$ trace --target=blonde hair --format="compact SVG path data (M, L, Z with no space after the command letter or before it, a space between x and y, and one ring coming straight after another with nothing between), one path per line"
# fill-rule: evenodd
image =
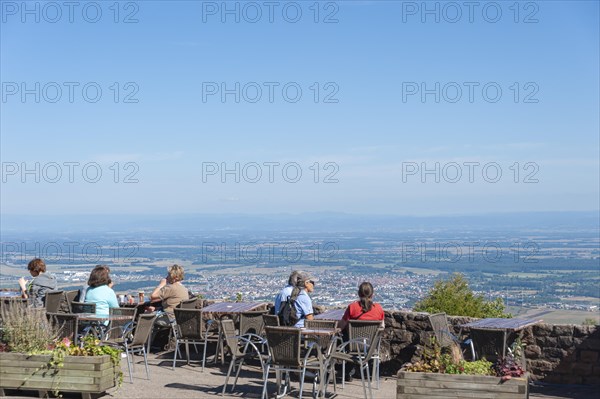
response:
M184 268L176 264L174 264L168 268L168 274L171 281L174 282L182 281L184 278Z

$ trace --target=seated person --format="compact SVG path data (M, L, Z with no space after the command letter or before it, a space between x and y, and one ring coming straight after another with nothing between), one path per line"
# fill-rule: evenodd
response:
M88 280L88 289L85 291L84 302L96 304L96 315L109 316L109 308L118 308L119 305L117 297L112 287L112 282L109 276L110 268L104 265L97 265L92 271Z
M314 291L315 282L318 280L308 272L299 272L298 274L296 286L292 291L299 290L297 298L295 302L296 310L296 315L299 321L293 326L299 328L304 328L304 320L313 320L314 314L312 303L312 300L308 294Z
M364 282L360 284L358 291L359 300L351 303L347 308L343 316L342 320L338 323L338 327L343 330L346 330L349 320L380 320L384 327L384 312L380 304L373 302L374 289L370 282Z
M293 288L296 287L299 273L302 272L295 270L290 275L288 279L288 283L276 296L274 302L274 306L273 310L275 315L278 315L281 308L281 304L286 301L288 297L292 295Z
M189 294L187 289L180 283L184 278L184 268L176 264L168 268L168 273L166 278L162 279L159 284L150 295L150 300L153 302L161 301L163 310L168 317L169 321L175 321L174 308L184 300L189 299ZM154 306L149 306L149 311L153 311L157 308Z
M57 290L57 281L54 275L46 272L46 264L41 258L35 258L28 263L28 270L33 278L31 282L28 283L23 276L18 280L21 290L21 297L28 300L32 307L41 308L45 306L45 296L48 291Z

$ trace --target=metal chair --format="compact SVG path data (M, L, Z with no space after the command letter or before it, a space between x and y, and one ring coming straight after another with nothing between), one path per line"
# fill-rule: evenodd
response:
M313 340L319 344L324 353L327 357L331 352L336 343L337 340L332 338L332 336L317 334L319 335L309 336L304 338ZM330 330L335 329L337 325L337 321L333 320L311 320L305 320L305 329L321 330L319 329Z
M58 338L62 339L67 338L71 339L76 346L79 341L79 331L78 318L75 314L59 313L47 313L47 318L59 328L59 333Z
M103 331L103 327L99 326L98 322L92 321L81 321L78 326L79 330L78 334L82 337L88 334L93 334L97 337L101 337L104 335ZM96 313L96 303L75 302L75 301L71 303L71 313L75 314L80 313Z
M149 371L147 359L146 344L149 338L150 334L156 315L155 313L149 313L140 315L136 324L131 326L129 330L124 332L124 334L120 338L102 341L102 344L121 348L125 351L128 367L130 382L133 383L132 371L133 369L133 354L143 354L147 378L149 381ZM130 331L134 328L133 332Z
M237 383L240 371L244 361L250 358L258 357L263 371L264 373L264 363L268 360L268 356L261 354L256 345L247 336L236 336L234 320L226 319L221 321L221 327L225 342L232 355L231 361L222 391L222 396L226 395L225 394L229 379L233 369L237 367L235 378L231 390L232 393Z
M72 291L67 291L66 290L65 295L69 309L71 308L71 304L80 294L80 290L70 290Z
M441 348L451 347L453 345L458 345L463 351L470 348L471 357L472 361L476 359L476 354L474 348L473 341L469 339L462 341L451 332L448 326L448 322L446 313L438 313L427 316L431 325L436 339Z
M117 315L122 316L127 316L131 319L123 320L111 320L110 324L110 328L106 331L104 339L108 340L115 339L122 337L125 332L126 331L131 328L136 319L137 308L109 308L109 316Z
M305 328L314 329L335 329L337 326L338 321L336 320L312 319L314 320L305 320L304 323Z
M197 305L200 299L200 297L196 297L194 298L182 301L178 306L177 304L177 308L188 309L196 309L197 307Z
M301 330L293 327L274 327L266 326L265 329L270 355L269 360L266 364L264 371L264 378L263 389L261 398L267 398L267 386L268 376L270 368L275 368L277 379L279 386L280 376L280 372L300 372L300 377L299 398L302 397L304 382L307 370L313 370L315 373L315 381L313 384L313 395L315 392L315 386L318 378L319 387L316 395L322 392L324 397L323 383L325 372L325 362L320 346L315 342L308 342L304 355L302 349ZM288 382L285 388L287 390Z
M380 322L376 322L379 324L376 329L370 328L360 328L355 329L355 334L362 334L368 332L372 332L369 337L354 338L342 344L335 352L330 355L331 362L341 361L343 365L343 369L345 369L345 363L349 362L359 366L365 399L368 397L373 398L371 383L371 379L369 367L369 361L374 360L375 363L375 357L379 350L380 341L383 330L380 326ZM368 388L369 396L367 396L367 387L365 384L365 377L368 383ZM374 369L377 367L374 362ZM354 320L362 322L367 321Z
M208 341L214 342L218 342L219 338L219 333L211 334L210 324L213 324L203 320L203 314L201 309L182 309L174 308L176 322L175 331L175 350L173 360L173 369L174 371L179 351L179 344L186 344L187 365L190 361L189 344L199 344L204 346L202 358L202 371L204 371Z
M341 343L338 349L342 348L351 355L358 355L360 352L364 356L371 346L371 342L375 342L376 348L371 358L373 359L373 374L372 379L377 381L377 390L380 384L379 379L379 351L380 341L372 341L377 331L377 330L381 328L381 321L369 320L350 320L348 323L348 336L349 340L345 343ZM346 362L342 360L342 388L345 388L345 370Z
M66 298L64 294L64 291L60 290L50 291L46 292L45 299L45 308L47 313L59 313L61 306L61 302L66 302Z
M77 302L73 301L72 303L71 301L71 313L96 313L96 304L94 303Z
M277 315L265 314L263 314L262 317L263 318L264 326L269 326L276 327L280 326L279 319Z
M239 335L244 335L249 333L259 335L263 334L264 330L265 323L263 317L267 311L253 311L251 312L244 312L240 314L239 325Z

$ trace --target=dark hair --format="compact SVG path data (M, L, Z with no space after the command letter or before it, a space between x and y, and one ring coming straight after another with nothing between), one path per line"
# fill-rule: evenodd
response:
M365 313L370 311L373 305L373 301L372 299L374 291L372 284L369 282L364 282L359 285L358 294L360 298L360 302L362 310Z
M28 270L31 272L37 273L37 274L46 272L46 265L44 261L40 258L35 258L28 263Z
M295 270L290 274L288 281L288 285L294 286L294 288L297 284L298 277L301 271Z
M92 288L104 285L108 285L111 281L109 276L110 268L104 265L97 265L91 272L87 284Z

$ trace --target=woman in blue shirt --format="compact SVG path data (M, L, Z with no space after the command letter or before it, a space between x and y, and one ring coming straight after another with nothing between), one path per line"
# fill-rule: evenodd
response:
M119 304L115 293L109 285L111 282L109 275L110 270L108 266L101 265L97 265L92 271L88 280L88 287L85 297L85 302L96 304L96 315L109 316L109 308L118 308Z

